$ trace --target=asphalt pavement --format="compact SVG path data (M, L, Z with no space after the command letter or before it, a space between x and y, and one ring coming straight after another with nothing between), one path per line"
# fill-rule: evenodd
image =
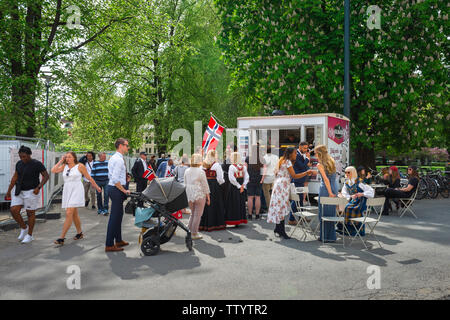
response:
M121 253L105 253L104 248L108 217L96 215L96 210L82 208L80 212L85 238L78 241L71 240L76 232L74 227L69 231L65 246L57 248L52 243L59 236L64 220L64 212L61 219L37 223L34 234L36 240L27 246L17 241L18 229L0 232L0 299L227 299L441 299L450 297L450 199L417 200L413 207L418 219L406 214L401 218L397 215L383 216L375 231L384 248L379 248L377 242L369 240L369 251L358 240L343 249L341 241L334 245L322 244L310 236L305 242L300 240L302 233L298 229L291 240L281 240L273 235L273 225L263 220L251 221L246 225L203 234L203 240L194 240L194 251L187 251L184 239L186 233L179 228L170 242L162 245L160 253L154 256L142 256L138 244L139 229L134 226L132 216L125 214L123 224L123 238L131 244ZM182 219L187 225L189 214Z

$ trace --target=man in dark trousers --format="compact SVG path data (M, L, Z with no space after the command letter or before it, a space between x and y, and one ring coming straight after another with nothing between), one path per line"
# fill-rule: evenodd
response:
M128 139L120 138L115 141L116 153L109 159L108 166L108 174L109 180L108 189L108 193L112 203L110 217L108 223L105 250L107 252L122 251L124 246L128 246L128 242L123 241L121 232L121 228L123 215L123 202L130 193L127 189L129 180L127 173L126 165L123 156L124 154L128 153L129 148Z
M301 142L298 147L296 160L293 166L294 170L296 174L308 171L309 169L309 165L308 142ZM304 187L304 183L306 182L307 176L299 179L294 179L291 181L295 183L295 187ZM294 216L290 212L288 224L295 225L296 223ZM294 212L298 212L294 201L292 201L291 204L292 209ZM300 205L303 206L303 195L300 195Z
M135 180L136 184L136 192L142 192L147 186L147 184L148 180L144 178L143 177L144 172L148 169L147 162L146 163L147 154L144 152L140 152L140 158L136 160L136 161L133 166L132 170L132 174Z

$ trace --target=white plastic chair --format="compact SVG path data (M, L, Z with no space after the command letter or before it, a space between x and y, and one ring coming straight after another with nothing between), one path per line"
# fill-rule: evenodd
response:
M333 217L323 216L321 217L322 223L322 240L323 244L325 243L324 236L323 238L324 230L324 223L322 222L334 222L335 226L335 228L337 223L342 223L344 229L342 230L344 231L342 235L343 243L343 247L345 247L345 232L346 230L348 234L349 233L347 228L346 227L345 222L345 218L342 214L341 216L337 215ZM326 197L320 197L320 204L322 207L322 212L324 212L324 205L333 205L337 207L340 205L344 205L345 206L348 202L346 198L334 197L336 198ZM338 212L336 209L336 213Z
M303 194L306 194L306 200L310 205L309 192L309 187L305 186L303 187L295 187L295 192L300 195L303 196ZM309 210L318 210L318 206L313 206L309 205L307 206L297 206L297 208L301 207L300 208L308 211Z
M303 197L304 188L300 194L296 192L301 188L297 187L297 189L293 183L290 186L290 200L295 201L296 206L299 211L295 212L292 209L292 207L290 207L291 212L296 220L296 224L293 229L290 236L292 236L297 228L300 227L303 232L303 238L301 238L306 240L308 232L315 237L315 233L311 225L312 219L318 216L318 214L308 211L304 209L305 207L300 207L300 197Z
M371 235L375 238L381 249L382 247L378 239L374 234L374 230L381 218L385 201L385 197L380 197L378 198L368 198L366 204L367 208L362 217L354 218L349 219L353 226L356 231L356 235L352 237L352 241L350 244L350 246L357 237L361 240L366 249L368 249L366 242L360 233L363 227L366 225L369 227L370 231L367 237ZM372 209L377 216L376 218L368 217ZM360 227L358 229L354 223L360 223Z
M397 198L404 206L400 212L400 219L406 212L410 212L417 220L417 217L412 209L412 204L414 203L419 187L417 186L415 191L411 197L409 198Z

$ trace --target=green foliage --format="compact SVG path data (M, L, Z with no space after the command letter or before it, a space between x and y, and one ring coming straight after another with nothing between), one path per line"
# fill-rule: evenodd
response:
M183 128L189 130L193 136L194 121L201 120L205 126L209 119L210 112L214 113L231 128L235 126L237 116L257 112L258 108L255 104L250 103L241 89L229 91L230 76L220 58L222 54L213 41L220 28L220 22L210 0L196 1L189 0L179 1L128 1L117 4L117 10L133 11L132 17L124 25L111 27L108 33L100 36L80 54L76 60L69 56L61 59L62 65L53 67L61 84L69 89L61 93L65 98L61 102L66 105L67 112L75 122L72 140L84 145L90 145L94 148L108 148L119 135L128 138L133 150L142 144L144 125L154 125L156 143L160 151L170 150L179 141L170 141L172 132L176 129ZM65 70L71 70L69 75Z
M449 106L448 92L449 52L446 37L449 31L447 3L442 0L412 1L377 1L377 5L382 9L381 30L367 28L367 1L351 1L351 141L353 146L382 149L391 148L399 152L425 145L448 147L449 135L445 127L448 122ZM270 109L275 106L294 114L332 112L343 113L343 36L344 14L343 1L299 0L272 1L268 0L216 0L223 29L219 38L219 44L225 53L224 58L234 77L234 85L243 88L247 94L262 102Z

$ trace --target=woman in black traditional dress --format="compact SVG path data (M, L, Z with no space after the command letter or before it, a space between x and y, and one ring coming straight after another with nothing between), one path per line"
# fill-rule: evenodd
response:
M221 166L217 161L217 152L214 150L209 150L203 164L203 169L206 175L210 191L210 205L205 206L199 228L200 231L207 231L222 230L226 228L224 206L222 190L221 186L224 182L223 171Z
M230 155L231 160L231 164L228 170L228 176L230 183L227 199L225 206L225 221L227 225L232 225L237 226L243 223L247 224L246 211L246 196L245 189L249 181L249 177L246 166L242 164L241 155L237 152L235 152Z
M224 176L224 180L225 182L221 185L223 198L224 203L227 203L227 198L230 186L230 183L228 177L228 171L231 164L231 155L233 151L233 146L227 146L225 155L224 160L221 166L223 171Z

